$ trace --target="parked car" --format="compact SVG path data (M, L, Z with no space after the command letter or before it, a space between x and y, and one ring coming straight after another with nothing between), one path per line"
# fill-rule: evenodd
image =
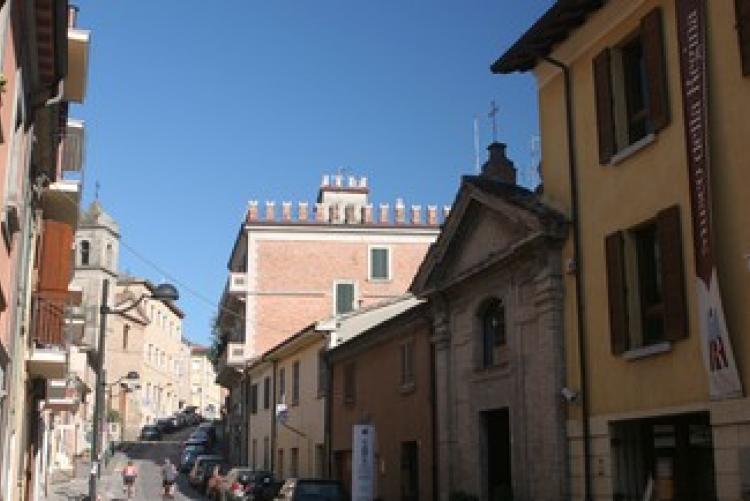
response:
M206 480L204 476L205 472L212 470L214 466L219 465L225 460L222 456L214 454L199 454L196 458L188 475L188 480L189 484L201 492Z
M161 419L157 419L155 424L159 428L162 433L168 433L175 430L174 429L171 422L169 418L159 418Z
M179 470L186 473L192 468L196 459L199 455L206 454L208 450L206 447L200 444L188 444L183 450L180 455Z
M345 501L348 499L342 484L338 481L315 479L287 479L280 490L276 500L283 501Z
M248 501L249 499L247 490L252 483L262 480L265 477L273 478L273 474L269 472L259 471L254 471L251 467L245 466L232 468L226 475L218 481L213 489L207 493L210 500L221 501Z
M141 440L148 441L158 441L162 440L162 433L156 425L146 425L142 427L140 436Z

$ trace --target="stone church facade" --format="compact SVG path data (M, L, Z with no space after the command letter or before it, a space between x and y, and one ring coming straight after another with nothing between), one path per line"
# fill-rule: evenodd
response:
M541 203L537 195L515 184L515 168L505 155L505 144L493 143L481 176L464 176L451 213L437 242L431 247L411 286L412 293L429 301L433 317L435 365L437 468L439 500L447 500L452 492L463 492L491 500L559 500L566 495L567 458L565 436L564 362L561 246L567 233L566 218Z

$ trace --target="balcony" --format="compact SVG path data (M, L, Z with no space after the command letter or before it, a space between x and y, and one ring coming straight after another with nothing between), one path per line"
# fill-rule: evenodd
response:
M248 289L247 282L247 277L246 273L242 273L232 272L229 276L229 294L237 296L243 296L247 293Z
M81 401L82 392L81 383L74 377L69 379L48 379L46 383L46 397L44 401L44 408L53 411L71 411L76 410Z
M64 92L64 97L66 101L80 103L84 101L88 76L90 39L90 31L76 28L68 28L67 39L68 37L68 71L65 79Z
M26 363L28 371L31 377L40 377L46 379L64 378L68 372L67 361L68 357L67 353L64 324L64 301L36 294L32 298L31 346Z
M245 349L245 344L237 342L228 342L218 361L217 368L217 383L228 388L239 382L246 364Z
M96 305L86 305L82 304L82 291L78 290L70 290L67 303L65 307L65 323L66 337L72 345L76 346L79 351L91 351L96 349L97 337L97 319L98 309Z

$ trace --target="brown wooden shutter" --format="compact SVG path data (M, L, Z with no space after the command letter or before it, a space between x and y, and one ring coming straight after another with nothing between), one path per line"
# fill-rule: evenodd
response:
M742 74L746 76L750 76L750 0L735 0L736 14L736 27L738 32L739 48L741 59Z
M72 256L73 230L71 226L62 222L51 220L44 220L39 263L39 283L38 288L40 292L57 292L64 298L67 294L69 283L72 277Z
M667 85L667 76L663 32L662 12L660 8L655 8L641 20L641 34L648 87L648 103L650 124L654 132L661 130L668 125L670 118Z
M685 303L685 296L682 243L679 206L673 206L662 211L658 214L657 229L658 241L660 252L660 260L662 284L662 299L664 307L664 315L665 337L669 340L676 340L686 338L688 333L687 313Z
M612 92L612 85L610 63L610 50L607 48L595 57L593 63L598 140L599 146L599 158L600 164L608 164L615 152L615 137Z
M610 326L611 350L613 354L620 354L627 350L629 343L626 288L624 258L624 240L622 231L618 231L607 236L605 241L606 257L606 266L608 293Z

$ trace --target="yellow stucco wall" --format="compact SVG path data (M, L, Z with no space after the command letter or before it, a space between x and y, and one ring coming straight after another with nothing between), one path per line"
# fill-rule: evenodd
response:
M702 361L697 319L692 232L679 71L674 0L612 0L551 54L571 66L579 185L581 237L585 297L590 406L593 415L627 412L701 403L708 400L707 376ZM747 119L750 115L750 79L741 76L733 1L708 1L710 114L714 221L719 279L729 330L741 376L750 373L750 341L744 339L750 330L750 272L746 255L750 253L750 203L745 193L749 184L747 163L748 146ZM658 211L675 204L681 207L686 296L689 313L689 338L673 343L671 352L630 362L611 354L610 343L604 241L606 235L653 217ZM617 165L600 166L598 155L592 60L606 46L613 46L639 27L640 19L658 4L663 9L671 123L657 134L655 141ZM545 62L535 70L538 79L545 196L547 202L570 215L567 151L562 74ZM580 388L575 302L574 275L566 275L566 350L569 385ZM566 262L573 255L571 241L564 248ZM579 410L573 406L570 417L576 418Z

